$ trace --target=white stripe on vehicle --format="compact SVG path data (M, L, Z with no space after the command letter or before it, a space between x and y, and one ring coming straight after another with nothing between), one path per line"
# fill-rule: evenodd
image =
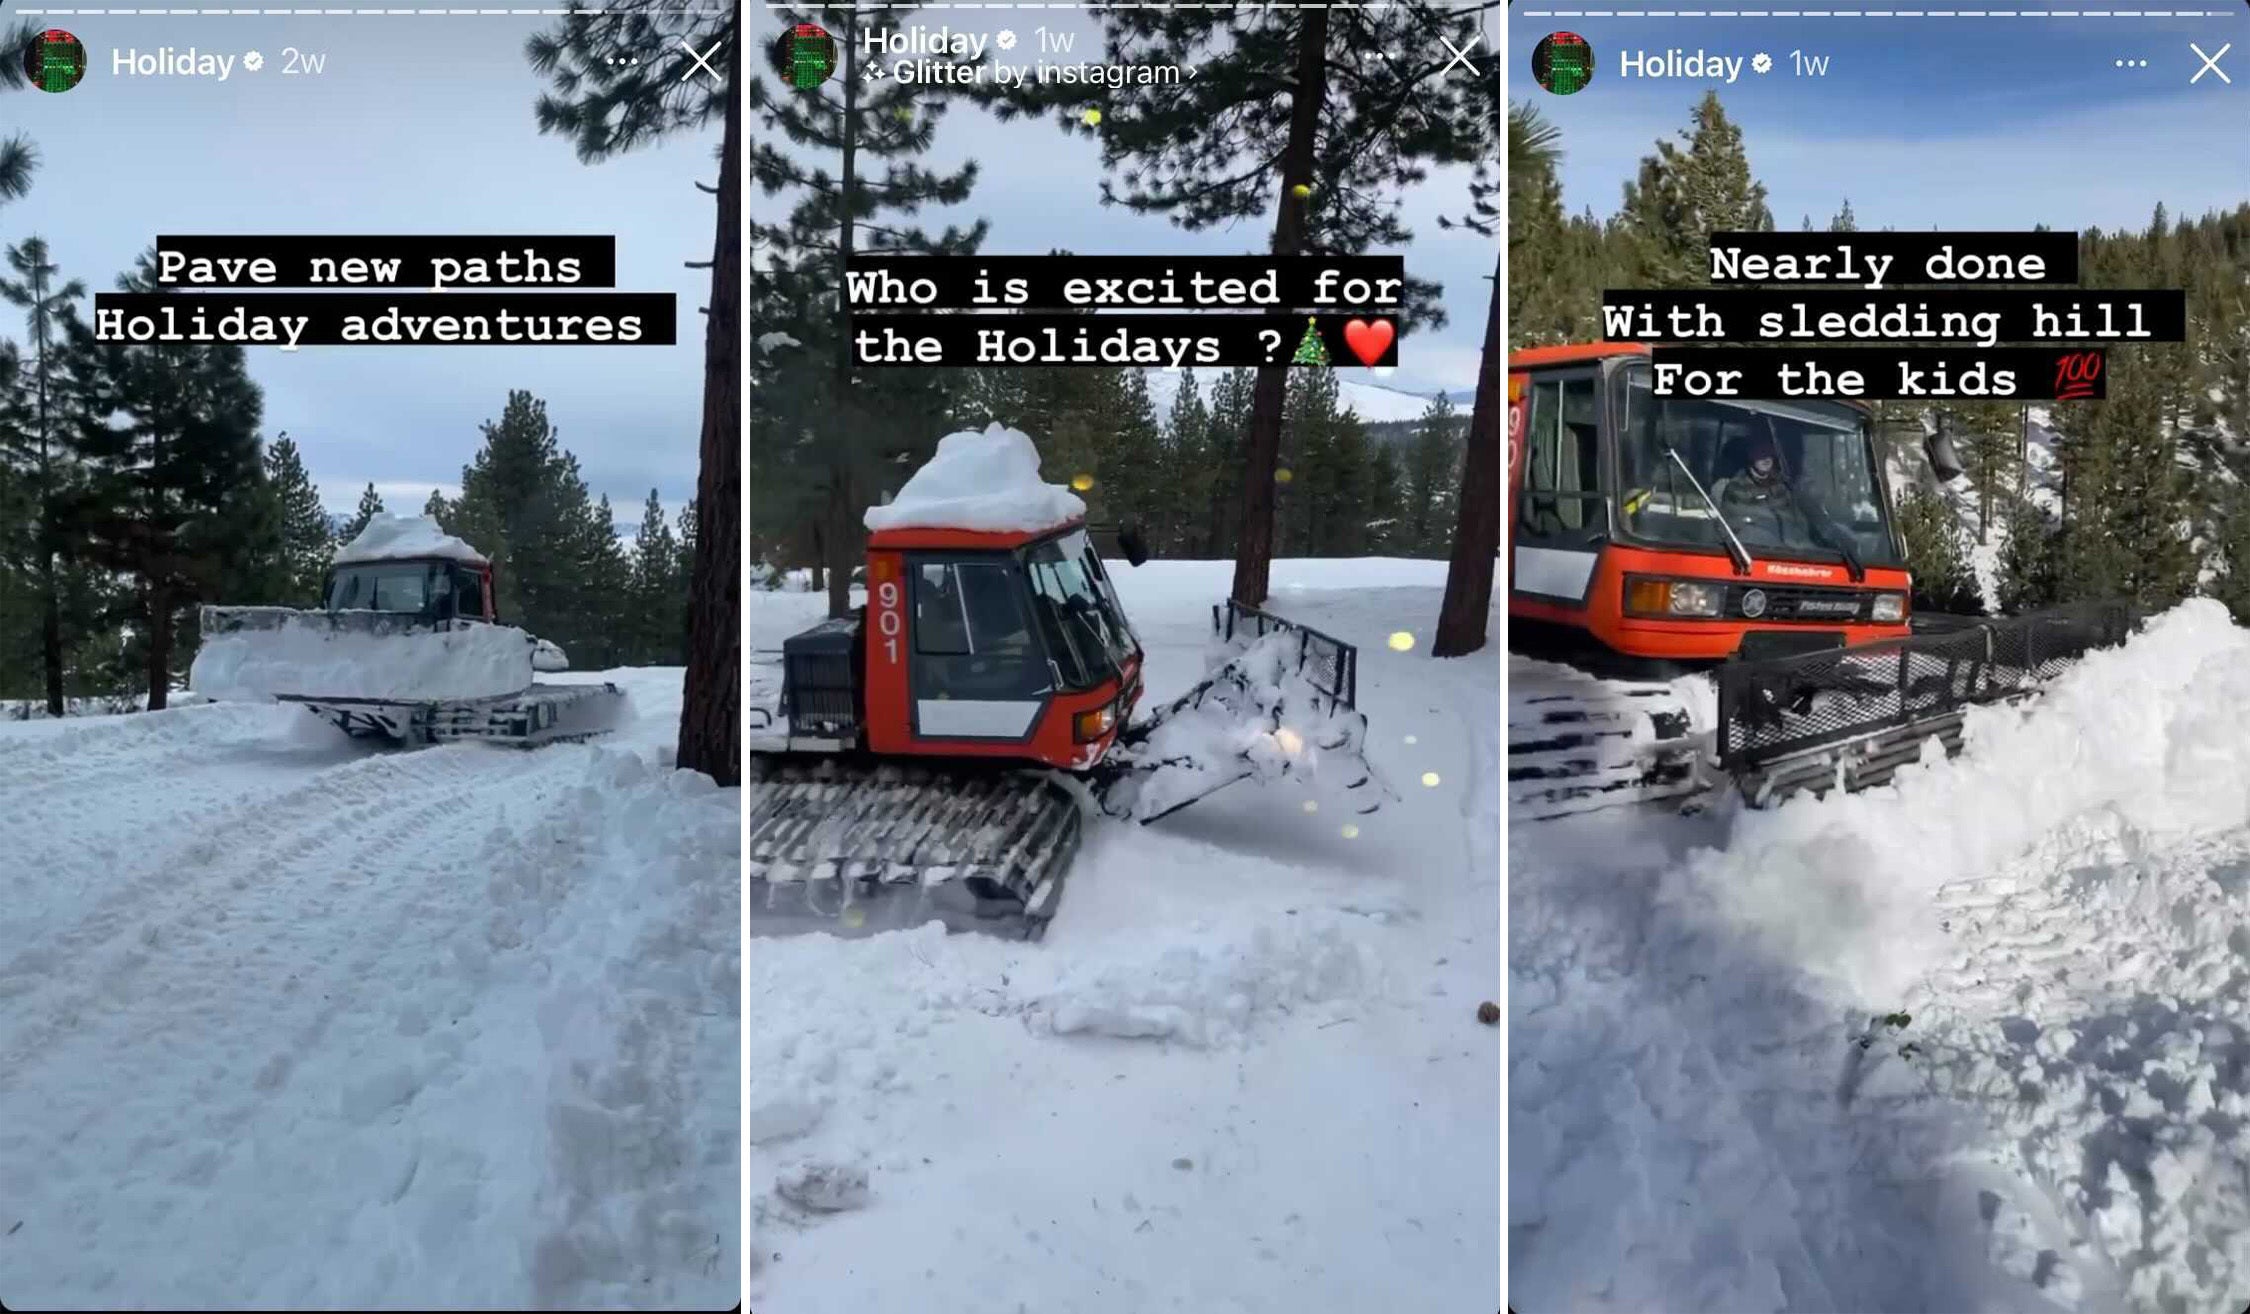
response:
M1515 550L1514 590L1582 601L1599 556L1598 552L1519 546Z
M921 699L916 704L919 735L927 738L962 737L1019 739L1027 734L1042 705L1040 701L1013 701L950 699Z

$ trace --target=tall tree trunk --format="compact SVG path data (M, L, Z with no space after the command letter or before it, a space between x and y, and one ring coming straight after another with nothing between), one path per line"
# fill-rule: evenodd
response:
M42 596L42 659L49 716L64 716L64 672L59 599L51 441L48 396L48 340L46 314L46 282L43 270L34 280L34 325L37 355L37 398L40 451L39 507L40 537L39 553Z
M832 468L825 511L825 534L827 572L828 613L832 618L848 615L851 609L849 595L852 571L854 567L853 546L856 541L852 518L855 501L848 466Z
M1498 264L1468 434L1458 502L1459 511L1448 572L1432 653L1436 658L1471 654L1485 646L1501 524L1500 395L1499 331L1500 291Z
M1263 365L1256 374L1246 441L1243 494L1232 597L1245 605L1260 605L1268 595L1274 536L1274 487L1289 366ZM1296 60L1289 140L1283 154L1281 191L1271 253L1289 257L1298 254L1304 237L1303 204L1291 191L1298 184L1311 185L1316 134L1325 97L1327 9L1304 8Z
M724 122L706 341L704 397L697 492L696 539L690 584L687 659L676 762L679 767L704 772L725 787L740 784L741 395L740 306L741 154L740 96L729 92ZM728 87L739 88L742 24L739 6L728 31Z
M64 671L59 600L59 583L55 556L50 547L43 545L41 551L42 629L42 648L46 698L49 715L58 718L64 714Z
M856 536L853 525L852 455L850 445L862 431L853 404L851 345L849 333L841 333L838 342L837 391L842 404L830 414L832 451L837 455L831 466L825 515L826 562L828 567L828 614L842 618L850 612L849 590ZM856 13L849 11L844 31L845 65L842 86L843 110L840 122L839 226L837 291L839 323L848 323L848 291L855 237L856 147L856 116L860 81Z
M146 667L148 684L146 711L164 710L167 706L173 638L173 615L167 591L160 587L153 587L150 593L146 620L148 625L148 646Z

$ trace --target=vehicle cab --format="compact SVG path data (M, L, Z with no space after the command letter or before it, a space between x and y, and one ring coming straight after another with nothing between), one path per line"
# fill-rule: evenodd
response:
M1022 758L1080 770L1100 761L1127 722L1140 695L1144 653L1082 520L1037 532L900 527L876 531L869 539L864 644L867 747L878 753Z
M492 585L492 568L489 562L437 556L349 561L334 565L326 574L323 589L323 608L328 611L369 611L414 616L431 621L468 620L488 622L497 621Z
M1511 357L1509 380L1509 597L1512 624L1589 635L1610 652L1681 663L1782 655L1907 635L1910 579L1867 409L1831 399L1778 401L1655 395L1647 346L1600 343L1520 351Z

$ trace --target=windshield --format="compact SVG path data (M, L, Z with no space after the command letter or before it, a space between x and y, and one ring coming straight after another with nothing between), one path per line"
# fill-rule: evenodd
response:
M1776 402L1652 396L1649 366L1637 364L1621 372L1621 507L1625 528L1635 537L1659 542L1725 548L1728 540L1713 516L1713 503L1752 557L1771 555L1894 565L1900 558L1875 478L1866 417L1847 405L1825 401ZM1673 450L1695 478L1692 484L1671 457Z
M1068 686L1083 689L1114 673L1122 674L1123 665L1137 647L1096 560L1089 565L1092 550L1083 531L1076 532L1032 546L1025 553L1026 568L1051 652Z
M325 604L329 611L358 610L437 616L454 616L453 597L457 583L463 599L459 611L471 615L482 613L480 587L473 573L463 570L457 582L453 570L437 562L415 561L411 562L376 562L338 566L330 576Z

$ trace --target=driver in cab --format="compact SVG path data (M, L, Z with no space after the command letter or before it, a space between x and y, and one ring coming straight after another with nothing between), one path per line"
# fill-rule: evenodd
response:
M1719 480L1712 497L1723 517L1745 539L1774 545L1812 542L1811 526L1782 468L1777 444L1770 433L1756 433L1746 441L1745 466L1742 473Z

